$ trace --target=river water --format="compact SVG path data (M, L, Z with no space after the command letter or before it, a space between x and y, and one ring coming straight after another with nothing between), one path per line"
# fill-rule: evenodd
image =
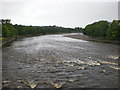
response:
M84 40L74 39L67 37L63 37L63 36L68 34L55 34L53 35L45 35L41 36L29 37L22 39L20 39L14 42L10 46L3 48L3 59L2 57L3 65L3 70L2 68L3 76L2 74L3 78L2 84L3 82L3 87L12 88L54 88L52 87L59 88L111 88L118 88L118 70L120 69L118 66L118 46L114 44L103 43L87 41Z

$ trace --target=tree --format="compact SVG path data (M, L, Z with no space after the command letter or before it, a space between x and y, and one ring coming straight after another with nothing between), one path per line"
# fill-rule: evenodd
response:
M4 24L2 26L2 36L5 37L9 37L16 36L18 32L17 31L17 30L12 24L8 23Z
M116 21L118 20L113 20L113 21L110 25L107 31L107 38L110 39L117 40L120 36L120 35L118 31L120 31L120 25L119 27L120 20Z
M10 37L10 32L7 26L5 25L3 25L2 28L2 36L5 37Z
M100 22L96 22L92 24L87 25L84 30L83 33L84 34L94 37L105 37L106 35L106 31L108 27L109 23L106 21L98 21Z

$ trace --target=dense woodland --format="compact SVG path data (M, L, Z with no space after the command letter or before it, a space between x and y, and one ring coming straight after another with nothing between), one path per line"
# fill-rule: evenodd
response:
M10 20L1 20L2 24L2 36L5 37L14 37L19 35L20 36L35 35L40 35L51 34L66 33L75 33L82 32L82 28L77 27L73 29L74 28L66 28L60 27L53 25L55 26L32 26L18 25L16 24L14 25L10 23Z
M102 21L96 22L92 24L87 25L84 29L83 32L83 34L93 37L95 37L107 39L114 40L118 40L120 36L120 32L119 34L120 30L120 24L119 26L120 20L113 20L113 22L109 23L111 22L106 21Z
M54 34L63 33L76 33L83 32L83 34L93 37L104 38L104 39L117 40L119 39L120 35L119 30L120 32L120 24L119 26L120 20L113 20L113 22L103 21L96 22L88 25L83 29L78 27L74 28L68 28L60 27L53 25L55 26L33 26L17 25L18 24L12 25L14 24L10 23L10 20L6 19L7 20L2 19L1 21L2 25L2 37L6 38L19 36L23 36L32 35L32 36L37 35Z

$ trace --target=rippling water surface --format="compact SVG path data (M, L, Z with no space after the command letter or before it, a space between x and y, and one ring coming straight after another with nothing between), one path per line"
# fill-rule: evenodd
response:
M11 46L4 48L3 49L3 87L6 87L8 85L7 87L13 88L49 88L53 87L58 88L82 88L86 87L91 88L117 88L118 86L118 70L120 69L118 66L118 46L113 44L101 43L97 42L93 42L65 37L62 37L67 34L57 34L55 35L49 35L30 37L22 39L19 40L14 42Z

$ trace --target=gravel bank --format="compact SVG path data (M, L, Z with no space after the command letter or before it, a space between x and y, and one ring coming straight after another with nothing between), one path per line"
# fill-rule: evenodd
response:
M118 41L115 41L103 39L90 37L85 35L81 33L79 33L75 35L66 35L63 37L68 37L72 38L85 40L88 41L100 42L107 43L111 43L118 44Z

